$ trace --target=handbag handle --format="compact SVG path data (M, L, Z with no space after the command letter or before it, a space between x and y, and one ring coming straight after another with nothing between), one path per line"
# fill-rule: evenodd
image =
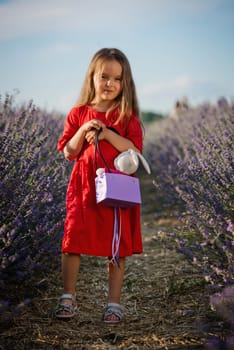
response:
M100 130L97 130L95 137L95 156L94 154L96 169L97 167L97 161L96 156L97 150L99 154L102 161L106 168L107 168L108 172L112 172L111 171L104 157L100 148L99 142L98 138L101 132L102 132L102 128L98 129Z
M101 132L102 132L102 128L99 128L101 129L97 130L95 137L95 164L97 169L96 151L97 153L97 150L99 154L102 161L106 168L107 168L108 172L111 172L111 170L108 165L101 151L98 138ZM119 135L119 133L115 128L108 126L107 125L107 129L109 129L115 133Z

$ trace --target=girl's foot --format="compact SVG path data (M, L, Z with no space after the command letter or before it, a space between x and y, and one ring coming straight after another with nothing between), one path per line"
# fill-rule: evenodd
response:
M76 299L76 295L70 294L63 294L59 299L59 301L55 309L55 316L60 319L66 319L71 318L75 315L77 308Z
M103 320L105 323L114 324L121 322L124 316L124 311L125 311L124 307L119 304L115 303L108 303L104 309L104 313Z

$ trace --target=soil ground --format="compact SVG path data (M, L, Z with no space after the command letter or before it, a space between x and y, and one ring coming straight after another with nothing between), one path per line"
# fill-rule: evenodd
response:
M77 286L78 292L77 300L78 304L78 311L76 316L68 321L58 321L53 316L53 311L58 297L62 292L61 278L59 269L50 276L46 276L41 289L22 313L0 331L0 350L34 350L38 349L55 350L75 349L80 350L151 350L155 349L182 350L204 349L206 338L216 334L216 324L211 319L208 328L209 315L208 296L205 292L204 283L200 276L188 266L183 256L174 249L168 249L168 244L173 245L173 237L172 233L179 224L177 218L170 213L156 216L150 208L150 191L144 197L146 204L142 212L142 226L144 245L144 253L127 259L125 278L122 297L122 304L127 308L127 315L123 322L115 326L105 325L102 321L102 311L106 302L107 290L107 266L105 258L87 257L82 257L81 269ZM168 238L159 242L158 237L164 237L166 232Z

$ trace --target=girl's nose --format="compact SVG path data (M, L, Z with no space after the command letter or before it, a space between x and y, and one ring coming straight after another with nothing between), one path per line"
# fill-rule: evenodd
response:
M108 86L111 86L112 84L112 80L110 79L109 78L106 82L107 87Z

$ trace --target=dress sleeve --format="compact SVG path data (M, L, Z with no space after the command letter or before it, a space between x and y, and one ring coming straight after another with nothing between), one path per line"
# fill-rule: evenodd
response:
M141 125L139 119L134 115L132 115L127 128L125 136L127 138L133 142L136 148L138 148L142 153L143 147L143 133Z
M64 148L67 143L74 135L78 129L80 125L79 120L79 112L78 108L73 108L68 115L65 122L64 127L63 133L59 140L57 145L57 149L62 152Z

